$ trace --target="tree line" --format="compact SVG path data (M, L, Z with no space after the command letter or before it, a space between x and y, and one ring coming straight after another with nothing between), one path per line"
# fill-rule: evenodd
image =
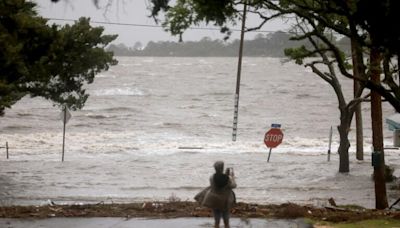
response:
M136 42L133 47L129 47L123 44L110 44L106 50L111 51L117 56L158 56L163 57L167 56L184 57L234 57L238 55L239 44L240 40L236 39L230 42L217 39L212 39L208 37L205 37L198 41L174 42L170 41L161 41L157 42L151 41L144 47L140 42ZM244 40L244 46L243 55L247 56L262 57L284 57L284 49L289 48L293 48L302 45L309 46L308 42L302 41L292 41L290 33L280 31L279 31L265 35L261 34L257 34L253 40ZM342 38L333 41L344 48L349 54L350 47L350 43L348 39Z

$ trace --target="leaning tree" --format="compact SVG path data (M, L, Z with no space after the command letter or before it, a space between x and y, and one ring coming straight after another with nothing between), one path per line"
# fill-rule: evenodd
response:
M91 27L88 19L82 18L74 24L60 27L56 25L49 25L47 20L39 16L35 10L36 4L32 2L23 0L1 0L0 5L0 58L0 115L4 114L5 108L10 108L13 104L26 95L43 97L52 101L57 105L67 106L73 110L82 108L88 97L84 88L85 84L92 83L96 74L101 71L106 70L117 62L113 57L113 53L104 51L105 46L115 39L117 35L104 35L101 27Z

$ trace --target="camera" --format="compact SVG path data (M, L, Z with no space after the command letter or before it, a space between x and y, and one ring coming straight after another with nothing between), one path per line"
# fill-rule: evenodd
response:
M232 167L228 167L226 170L226 174L229 175L233 175L233 168Z

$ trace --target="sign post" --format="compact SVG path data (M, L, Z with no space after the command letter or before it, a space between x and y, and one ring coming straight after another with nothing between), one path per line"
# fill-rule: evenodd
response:
M9 159L9 151L8 142L6 142L6 158Z
M62 163L64 160L64 156L65 140L65 135L66 125L69 120L71 117L71 115L67 107L68 106L64 106L63 111L61 117L62 117L63 125L63 137L62 154Z
M271 154L272 148L274 148L281 144L283 139L283 134L280 128L282 126L279 124L272 124L270 130L266 132L265 136L264 137L264 142L267 147L270 148L267 162L269 162Z
M328 163L330 160L331 149L332 135L333 131L332 130L332 126L331 126L329 135L329 139L328 152Z

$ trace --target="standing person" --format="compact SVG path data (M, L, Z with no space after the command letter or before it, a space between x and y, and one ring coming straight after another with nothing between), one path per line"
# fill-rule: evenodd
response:
M225 228L229 228L229 224L230 210L234 205L236 201L235 195L232 189L237 187L236 186L234 174L232 168L228 168L225 173L223 173L224 167L224 162L218 161L214 163L215 172L210 178L210 186L195 196L195 199L203 206L210 207L213 211L215 222L215 227L219 228L220 221L222 217L224 224Z

